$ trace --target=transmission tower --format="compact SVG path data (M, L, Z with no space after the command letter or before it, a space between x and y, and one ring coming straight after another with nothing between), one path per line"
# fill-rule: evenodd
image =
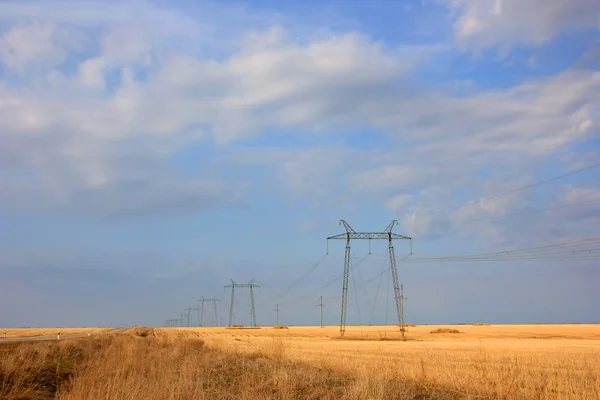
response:
M402 336L403 338L404 336L405 329L404 322L404 302L407 298L404 295L403 289L403 285L400 285L400 312L401 320L400 325Z
M190 327L190 319L191 311L196 309L188 307L186 310L187 320L187 326Z
M221 300L217 298L208 298L200 297L202 298L197 301L202 304L201 305L200 323L199 326L203 326L204 303L208 302L208 303L212 302L214 306L215 327L219 325L218 321L217 306L217 302Z
M276 326L279 326L279 314L280 310L278 306L278 305L277 303L274 310L276 313Z
M183 326L185 325L183 323L184 319L185 318L183 318L185 314L183 313L181 313L180 316L179 321L180 319L180 326L184 327Z
M251 320L250 325L256 327L256 320L255 305L253 291L254 288L259 288L261 287L253 283L255 279L253 279L247 284L239 284L234 281L230 278L231 284L223 287L227 288L231 286L231 298L229 320L229 327L233 327L234 317L234 298L235 288L250 288L250 297L251 303L250 318Z
M197 317L199 322L200 320L200 312L201 308L199 307L192 307L188 308L188 314L191 314L191 311L197 311ZM190 326L193 324L188 323L188 326Z
M411 255L412 253L412 238L398 234L392 232L393 227L398 224L397 220L393 220L385 229L383 232L356 232L345 220L340 220L340 225L344 226L346 232L338 235L331 236L327 238L327 244L332 239L346 240L344 267L341 310L340 333L342 337L345 333L347 304L348 280L350 271L351 251L351 240L369 240L369 249L371 240L388 240L388 248L393 281L398 320L403 338L404 336L404 327L401 307L403 307L399 284L393 244L393 239L404 239L410 241Z
M201 305L200 306L200 313L198 317L199 319L199 326L202 327L203 325L204 304L205 302L204 297L201 297L201 299L197 300Z
M320 327L323 328L323 308L324 306L322 296L320 296L319 302L320 303L315 306L320 307Z

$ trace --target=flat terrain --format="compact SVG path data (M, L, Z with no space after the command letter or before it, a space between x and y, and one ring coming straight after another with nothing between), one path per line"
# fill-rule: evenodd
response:
M5 331L6 333L6 338L34 337L41 336L56 336L60 331L61 335L86 334L90 332L94 334L102 332L109 332L115 329L113 328L88 328L82 327L84 328L0 328L0 341L4 336Z
M304 362L314 366L358 374L365 379L408 379L426 386L447 388L467 397L518 398L555 398L600 399L600 325L509 325L475 326L471 325L407 327L406 341L401 341L397 328L389 326L348 327L343 339L339 339L339 327L291 327L287 329L275 329L269 326L258 329L196 328L173 328L157 329L154 335L173 338L192 335L202 338L210 346L231 352L278 352L291 362ZM457 329L459 333L429 333L440 328Z
M74 339L38 341L0 340L0 399L15 400L178 399L229 399L250 400L279 399L360 400L434 399L439 400L472 399L559 399L596 400L600 398L600 325L520 325L486 326L459 325L408 327L406 340L402 340L396 327L349 327L344 338L340 338L338 327L292 327L288 329L169 328L140 327L111 330L112 334L97 334ZM458 333L430 333L439 331L458 330Z

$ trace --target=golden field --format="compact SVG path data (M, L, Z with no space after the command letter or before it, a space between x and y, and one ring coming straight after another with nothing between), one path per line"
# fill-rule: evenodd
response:
M88 328L82 327L84 328L0 328L0 341L6 331L6 338L26 337L49 336L57 335L59 331L62 335L77 334L86 334L90 332L94 334L102 332L109 332L115 328Z
M166 328L136 328L124 333L48 342L0 344L0 399L72 400L119 399L435 399L600 399L600 325L525 325L479 326L458 325L454 326L420 326L407 328L407 341L400 341L396 327L348 327L344 339L339 339L339 327L292 327L288 329ZM458 329L460 333L429 333L440 328Z
M398 379L416 382L425 387L442 387L467 397L572 399L600 399L600 325L568 325L420 326L407 328L406 341L400 341L398 329L390 326L348 327L343 340L339 338L339 327L292 327L285 329L174 328L157 330L156 334L176 337L192 334L205 340L207 344L230 352L283 351L287 359L323 368L329 368L358 375L365 379ZM450 334L433 334L429 332L440 328L458 329L460 333Z

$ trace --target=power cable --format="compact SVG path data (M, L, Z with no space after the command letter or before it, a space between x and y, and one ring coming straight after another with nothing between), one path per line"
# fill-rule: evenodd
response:
M508 213L504 215L496 216L491 216L475 219L468 220L470 222L475 222L487 220L492 219L501 219L514 216L547 211L556 209L573 207L575 206L597 202L600 202L600 199L593 199L589 200L580 202L564 204L561 204L544 208L527 210Z
M366 285L362 276L362 274L358 265L357 264L355 268L357 272L362 284L362 288L364 289L365 295L366 298L370 308L372 307L371 303L370 298L366 289Z
M600 238L588 238L574 241L564 242L518 249L493 252L488 253L468 254L449 256L434 256L415 258L406 257L405 262L416 261L466 261L471 260L476 261L487 260L491 260L531 258L546 259L566 255L577 256L580 252L582 257L600 251L598 248L589 248L581 249L582 246L589 246L595 244L600 243ZM374 254L373 258L381 258Z
M299 297L286 301L281 301L280 304L288 304L292 302L299 302L313 296L323 290L329 287L335 283L343 277L343 272L334 278L333 279L317 289L306 295ZM372 255L367 254L357 262L356 265L359 265Z
M382 278L386 268L386 264L385 260L383 264L382 262L382 270L380 275L376 292L372 308L371 309L371 314L369 320L369 326L371 325L373 320L374 314L375 306L377 303L378 296L380 289Z
M478 203L484 200L489 200L506 196L515 193L528 189L540 186L544 184L558 180L581 172L600 166L600 163L596 163L555 177L554 177L541 181L531 184L520 187L503 193L482 198L475 203ZM442 209L438 210L428 213L420 214L423 215L433 215L445 211L452 211L461 208L466 204L462 204L446 209Z
M315 263L297 279L289 286L284 290L260 302L262 304L266 303L275 299L286 293L288 293L309 275L317 269L323 262L327 258L328 254L325 254L320 260Z

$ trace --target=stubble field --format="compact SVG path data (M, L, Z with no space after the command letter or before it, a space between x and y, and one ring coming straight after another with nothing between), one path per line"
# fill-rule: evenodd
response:
M397 328L388 326L348 327L343 339L339 339L339 327L292 327L285 329L174 328L157 330L156 334L177 337L192 334L205 340L208 345L230 352L281 352L286 359L292 362L304 362L317 367L355 374L367 381L397 379L412 381L424 387L440 387L468 397L515 398L561 398L600 399L600 325L513 325L475 326L471 325L407 327L406 341L402 341ZM433 330L455 329L460 333L429 333Z
M86 400L93 399L397 399L600 399L600 325L526 325L480 326L409 326L404 342L395 327L348 327L344 338L340 339L338 326L243 329L211 328L136 328L124 333L45 342L0 343L0 399L38 399ZM429 333L453 329L460 333Z
M6 338L30 337L47 336L56 336L60 331L61 335L82 334L86 334L90 331L93 334L110 331L114 328L87 328L84 327L80 328L4 328L0 328L0 339L3 338L6 332Z

